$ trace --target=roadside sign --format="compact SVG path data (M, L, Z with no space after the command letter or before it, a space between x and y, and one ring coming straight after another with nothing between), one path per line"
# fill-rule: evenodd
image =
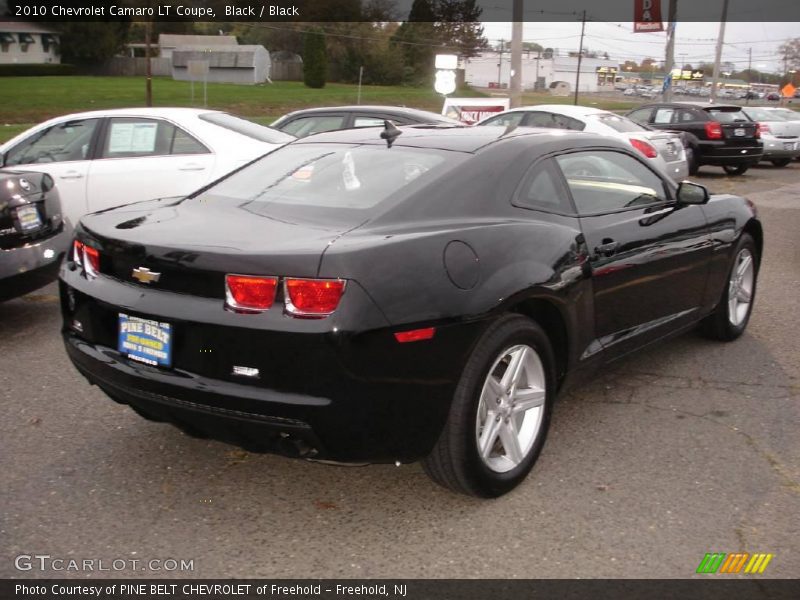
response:
M472 125L479 121L492 115L509 109L510 103L509 98L446 98L442 110L443 115L456 119L468 125Z

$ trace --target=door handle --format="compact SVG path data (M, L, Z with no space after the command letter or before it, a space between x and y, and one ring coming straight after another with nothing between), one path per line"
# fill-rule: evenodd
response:
M64 180L73 179L80 179L84 177L85 176L81 173L76 171L69 171L60 176L60 179L66 179Z
M619 242L605 238L602 244L598 245L595 249L595 253L599 255L605 256L609 256L614 254L617 250L619 246Z
M184 171L198 171L205 170L206 167L204 165L196 163L189 163L179 167L179 170Z

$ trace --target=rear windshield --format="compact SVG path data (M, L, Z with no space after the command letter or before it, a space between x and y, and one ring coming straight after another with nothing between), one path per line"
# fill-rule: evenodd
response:
M777 111L770 111L759 108L746 108L746 114L752 119L758 121L786 121L785 117Z
M295 137L280 131L225 113L204 113L199 116L200 119L218 126L262 142L276 144L284 144L294 140Z
M238 200L249 210L262 215L320 223L360 223L432 182L467 158L469 154L426 148L388 147L383 145L321 144L293 144L273 152L226 178L204 192L200 199L211 204L215 197Z
M740 108L736 107L734 108L716 108L706 109L706 112L710 115L712 119L722 123L747 122L751 121Z
M611 114L596 114L591 116L603 124L613 128L615 131L623 133L632 132L641 132L650 131L650 129L639 124L625 117Z

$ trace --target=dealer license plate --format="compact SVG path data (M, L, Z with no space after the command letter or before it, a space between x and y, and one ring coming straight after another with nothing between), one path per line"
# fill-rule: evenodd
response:
M784 145L784 149L787 150L794 150L795 148L795 143L793 142L785 142Z
M39 229L42 225L42 220L36 207L31 205L30 205L17 208L17 218L20 224L20 226L23 232L27 232Z
M737 136L745 136L746 132L745 129L741 128L738 128L734 129L734 135Z
M172 326L168 323L134 317L123 313L119 313L118 342L118 350L128 358L154 366L161 366L170 367L171 361Z

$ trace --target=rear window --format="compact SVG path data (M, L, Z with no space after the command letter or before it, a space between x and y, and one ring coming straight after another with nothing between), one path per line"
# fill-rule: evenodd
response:
M387 207L409 196L465 160L468 154L434 149L342 144L295 144L279 149L226 178L202 194L203 201L213 202L215 197L239 200L253 212L278 218L295 218L308 222L360 223Z
M206 113L199 116L201 120L211 123L215 125L262 142L274 144L283 144L295 140L294 136L289 135L283 132L264 126L252 122L226 113Z
M733 108L706 109L706 111L711 117L713 119L721 123L747 122L751 120L747 116L739 107Z
M756 121L785 121L785 117L776 111L770 111L759 108L748 108L745 113L752 119Z
M645 132L651 130L625 117L611 114L596 114L590 116L603 124L608 126L618 132L624 133L631 132Z

